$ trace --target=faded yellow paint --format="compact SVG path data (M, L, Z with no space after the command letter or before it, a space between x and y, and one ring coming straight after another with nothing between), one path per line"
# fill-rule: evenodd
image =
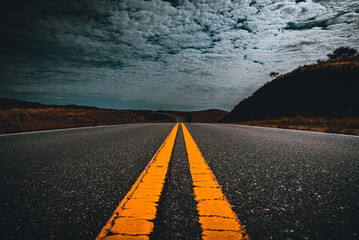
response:
M148 235L152 230L154 226L153 222L148 221L143 219L131 218L127 216L128 217L120 217L115 219L113 227L111 228L111 232L112 234L133 235Z
M249 239L247 234L246 234L244 230L242 231L244 232L238 231L209 231L205 230L202 234L202 239L204 240L221 239L230 240Z
M132 239L136 240L143 239L149 239L149 236L152 231L154 226L152 221L155 219L157 210L157 203L161 195L171 156L176 137L179 123L177 123L172 130L166 139L140 176L117 208L112 216L102 230L96 240L104 239L109 240Z
M110 235L112 236L108 236L102 239L106 240L149 240L149 236L145 235L132 236L126 235Z
M234 218L216 217L217 218L211 217L206 217L202 216L198 218L204 230L209 230L209 229L213 230L230 231L240 231L242 230L240 225L238 223Z
M197 206L202 232L202 239L237 239L235 240L243 239L248 240L249 238L234 211L223 193L221 188L189 132L183 123L181 123L185 141L193 184L194 195Z

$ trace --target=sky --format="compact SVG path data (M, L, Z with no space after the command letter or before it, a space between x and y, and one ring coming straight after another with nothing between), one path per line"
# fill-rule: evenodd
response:
M359 1L355 0L174 0L32 0L1 0L0 8L0 97L11 98L50 104L76 104L119 109L184 110L198 110L214 108L230 110L239 102L270 80L270 72L286 73L302 65L315 63L317 59L326 59L326 55L342 45L359 49Z

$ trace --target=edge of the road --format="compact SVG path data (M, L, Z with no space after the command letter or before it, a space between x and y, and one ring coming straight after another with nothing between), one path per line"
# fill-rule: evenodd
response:
M95 128L103 128L121 126L126 126L142 124L163 124L161 123L130 123L128 124L122 124L104 125L93 126L79 127L68 128L52 129L45 130L33 131L26 132L10 133L0 134L0 137L6 136L21 135L33 134L42 133L54 132L72 130L90 129ZM169 123L164 123L167 124L177 124L175 123L167 122Z
M25 132L0 134L0 137L9 136L23 135L32 134L44 133L53 132L83 129L102 128L118 126L125 126L141 124L164 124L162 123L130 123L128 124L123 124L103 125L82 127L80 127L54 129L53 129L34 131ZM286 131L307 132L318 134L323 134L327 135L351 137L359 137L359 136L355 135L345 134L335 133L321 132L306 130L289 129L283 128L266 127L260 126L252 126L236 124L220 123L190 123L191 124L199 124L218 125L239 127L252 128L274 129ZM174 122L169 122L167 123L163 123L166 124L177 124ZM188 123L184 123L184 124L188 124Z
M193 124L203 124L216 125L229 126L250 128L254 128L271 129L287 131L292 131L305 133L307 132L311 133L320 134L330 135L337 136L354 137L359 137L358 135L344 134L338 133L322 132L306 130L291 129L283 128L266 127L262 126L251 126L238 124L222 123L190 123ZM187 124L186 122L185 124Z

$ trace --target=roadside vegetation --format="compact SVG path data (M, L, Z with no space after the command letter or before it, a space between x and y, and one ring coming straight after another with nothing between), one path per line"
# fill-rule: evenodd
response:
M20 108L0 109L0 133L10 133L31 131L66 128L92 126L107 125L118 124L135 123L158 122L174 122L175 120L168 116L151 111L143 111L134 113L129 111L98 109L84 109L55 107L46 107L42 108Z
M270 119L264 120L250 121L240 122L241 125L259 126L277 128L292 129L301 130L322 132L335 133L357 135L359 135L359 118L330 118L332 119L324 118L311 118L300 116L294 117L283 117L279 119Z

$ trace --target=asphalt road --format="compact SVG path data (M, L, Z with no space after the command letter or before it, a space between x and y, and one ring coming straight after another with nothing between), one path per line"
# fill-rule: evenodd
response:
M108 220L119 203L129 190L169 133L174 124L135 124L106 127L90 128L19 135L4 136L0 137L1 185L0 199L1 213L1 239L94 239Z
M288 130L215 124L186 124L187 127L217 179L230 203L245 227L251 239L358 239L359 205L359 137ZM174 124L133 124L126 125L78 129L17 135L0 136L0 185L0 204L1 208L0 231L0 239L94 239L169 133ZM178 133L163 192L160 200L152 239L200 239L201 233L197 216L181 127Z

